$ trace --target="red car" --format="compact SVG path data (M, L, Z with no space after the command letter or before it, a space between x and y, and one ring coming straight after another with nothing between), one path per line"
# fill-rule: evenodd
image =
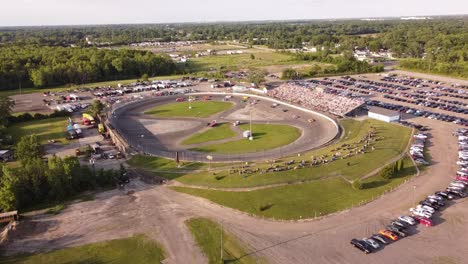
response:
M180 97L176 99L176 102L181 102L185 101L185 99L181 97Z
M468 177L464 176L456 176L456 180L467 182L468 182Z
M433 224L432 220L424 217L420 217L416 216L414 218L421 224L426 226L429 227L433 226Z

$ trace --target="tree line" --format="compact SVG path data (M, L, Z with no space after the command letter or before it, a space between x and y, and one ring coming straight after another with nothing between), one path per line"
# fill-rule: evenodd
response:
M15 154L21 165L19 168L12 168L8 166L3 166L0 175L0 211L8 211L27 208L41 203L53 201L63 201L81 192L114 185L125 176L125 170L122 166L120 170L101 170L94 171L88 166L81 166L77 157L69 157L61 158L53 156L45 160L42 157L42 147L39 143L35 135L30 135L22 138L15 147Z
M293 55L296 60L300 60L312 62L331 64L326 66L317 64L313 65L304 71L300 71L290 68L283 70L282 75L282 79L299 79L338 74L355 74L372 72L375 73L384 71L384 66L381 64L372 65L364 61L357 60L351 53L347 52L340 56L332 56L326 51L322 52L310 53L296 53Z
M170 58L147 51L128 50L128 49L113 50L93 48L84 48L54 47L31 45L24 46L14 45L0 46L0 85L0 89L16 89L20 87L44 87L68 84L83 84L92 82L139 77L145 74L150 76L167 75L175 73L177 69L175 64Z

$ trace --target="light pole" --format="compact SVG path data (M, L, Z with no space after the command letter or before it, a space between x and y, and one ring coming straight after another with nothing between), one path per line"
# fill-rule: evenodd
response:
M416 203L415 200L416 185L413 185L413 205L414 207Z
M221 241L220 248L220 257L221 263L224 263L223 258L223 225L221 221L221 228L220 241L221 239L220 243Z

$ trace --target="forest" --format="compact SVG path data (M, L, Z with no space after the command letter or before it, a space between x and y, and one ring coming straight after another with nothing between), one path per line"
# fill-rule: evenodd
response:
M90 82L140 77L144 74L152 76L173 74L177 72L176 66L169 58L144 51L137 51L124 48L114 49L109 48L144 41L156 41L203 40L209 42L234 41L244 45L263 45L278 50L311 46L320 47L329 54L338 54L349 53L358 48L367 48L373 51L390 49L396 58L401 59L400 67L412 70L436 73L468 78L468 16L435 18L421 21L405 21L401 20L367 21L350 20L332 21L299 21L234 23L164 24L90 26L36 27L0 28L0 89L16 89L21 85L27 87L44 87L68 84L81 84ZM323 59L318 57L304 58L309 61L315 61ZM363 68L355 62L353 67Z
M47 87L68 84L82 84L91 82L140 77L145 73L149 76L168 75L175 73L176 69L175 63L168 57L145 51L139 51L126 49L114 50L100 49L92 47L88 48L55 47L32 45L14 45L0 46L0 89L17 89L21 86L26 87Z

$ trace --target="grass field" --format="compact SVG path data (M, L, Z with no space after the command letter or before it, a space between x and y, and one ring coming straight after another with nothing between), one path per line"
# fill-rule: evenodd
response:
M378 176L373 176L363 181L365 189L361 190L356 190L352 188L351 184L339 177L334 177L296 185L289 185L247 192L234 192L209 190L178 187L172 187L177 191L205 198L213 202L251 214L270 218L281 219L290 219L311 218L343 210L363 202L368 201L399 185L414 174L415 170L409 158L405 158L404 163L404 168L395 179L390 180L386 180Z
M206 71L223 69L224 70L231 70L244 69L252 67L261 67L279 65L285 65L304 64L304 61L296 61L290 54L271 51L267 51L250 49L242 54L228 55L218 55L196 58L192 59L188 65L188 69L191 71ZM251 54L254 54L255 59L251 59Z
M66 143L67 141L65 137L66 127L67 129L68 122L67 118L61 117L55 118L50 118L42 120L36 120L18 123L13 124L6 129L6 134L11 135L14 141L18 141L22 137L26 135L37 134L39 142L43 144L50 140L54 140L58 141L62 143Z
M244 264L255 263L261 263L261 261L250 256L246 256L247 251L236 239L233 235L221 230L220 226L211 220L203 218L196 218L185 221L195 239L198 245L202 250L205 256L208 258L209 264L230 263ZM223 262L221 262L221 232L223 232Z
M209 128L207 130L203 132L195 134L184 140L181 144L183 145L187 145L203 143L213 141L221 140L231 138L236 136L237 134L230 128L231 124L229 123L222 123L215 126L217 127Z
M210 116L227 110L233 106L233 104L228 102L212 101L198 101L194 102L180 102L163 105L155 107L145 112L145 114L152 115L158 117L192 117L205 118ZM192 108L189 109L190 104Z
M301 135L299 129L288 125L266 124L254 124L252 127L254 140L252 141L247 139L243 139L224 143L205 146L191 149L193 150L202 152L219 153L243 153L260 151L272 149L292 143ZM239 127L244 130L249 130L249 124L245 124Z
M120 239L97 243L76 247L63 249L50 252L33 255L24 255L13 257L1 257L0 264L51 264L92 263L99 264L103 263L122 264L135 263L142 264L159 263L165 258L163 249L156 243L141 235L129 238Z

